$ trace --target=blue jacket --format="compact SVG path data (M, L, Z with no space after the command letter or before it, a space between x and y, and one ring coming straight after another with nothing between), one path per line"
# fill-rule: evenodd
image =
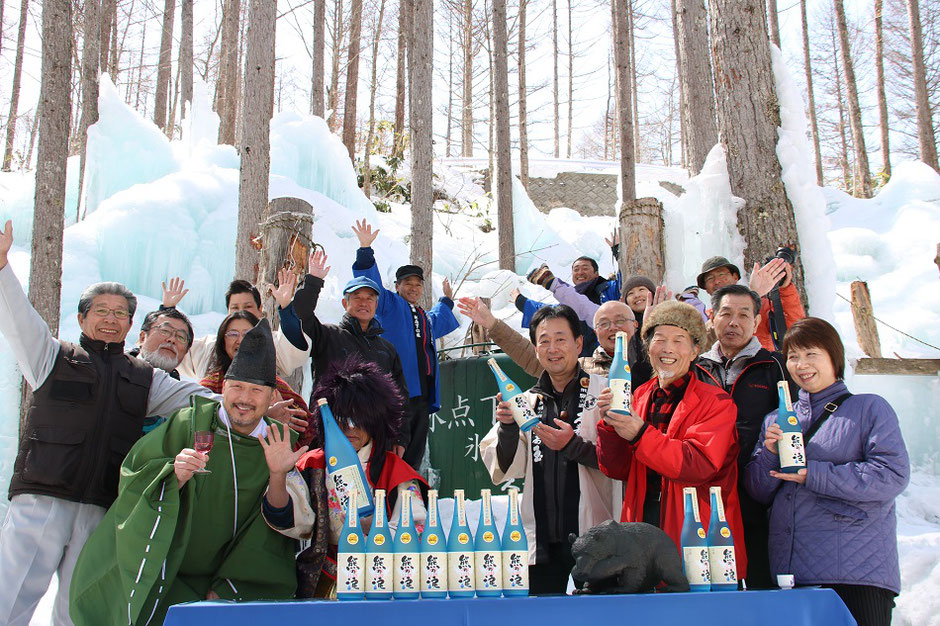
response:
M908 485L910 472L909 459L896 414L887 401L878 395L864 394L847 398L806 445L807 477L805 485L773 478L768 472L779 469L779 458L763 446L764 433L777 417L776 410L766 417L755 453L745 469L745 488L756 500L770 505L769 542L771 569L773 574L792 573L798 585L829 584L855 584L876 586L900 593L900 587L895 506L895 499ZM803 433L823 412L826 405L848 392L844 382L839 381L814 395L801 390L795 408Z
M366 276L380 286L380 292L376 318L385 330L384 338L390 341L397 349L402 365L410 397L421 396L421 381L419 371L419 360L409 302L395 292L385 288L375 262L374 251L371 247L358 249L353 269L354 276ZM435 413L440 407L439 394L438 365L434 341L458 328L459 324L452 311L454 304L450 298L442 297L431 310L424 312L428 320L430 335L430 354L420 356L421 360L426 362L430 369L432 384L429 390L430 413Z
M530 322L536 311L548 304L546 303L530 299L520 294L516 300L516 305L523 315L521 323L522 328L529 328ZM580 323L583 340L583 347L580 356L585 357L591 357L599 344L594 329L582 320Z

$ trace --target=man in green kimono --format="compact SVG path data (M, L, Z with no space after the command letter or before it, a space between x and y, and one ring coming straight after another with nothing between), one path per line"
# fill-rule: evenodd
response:
M86 544L78 560L72 580L70 614L76 626L110 624L161 624L170 605L215 598L235 600L291 599L296 589L294 542L268 527L261 516L261 500L268 481L268 469L258 437L265 437L271 420L264 418L275 388L275 350L269 323L264 319L245 336L224 380L221 403L195 396L190 407L182 410L136 443L122 465L118 497ZM193 449L195 432L212 430L215 441L210 453L202 454Z

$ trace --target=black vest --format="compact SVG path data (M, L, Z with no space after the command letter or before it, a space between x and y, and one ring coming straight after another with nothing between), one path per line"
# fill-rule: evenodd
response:
M152 367L143 361L123 354L123 343L109 343L91 340L82 334L79 345L62 341L52 370L45 382L34 393L16 460L9 495L26 494L48 495L73 501L109 507L116 497L121 464L131 447L141 436L152 378Z

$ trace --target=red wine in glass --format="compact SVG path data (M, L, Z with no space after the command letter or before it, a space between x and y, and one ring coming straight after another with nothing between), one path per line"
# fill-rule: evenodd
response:
M197 431L195 434L195 441L194 446L196 451L202 454L208 454L212 449L214 438L214 431ZM194 471L194 473L211 473L211 471L203 468Z

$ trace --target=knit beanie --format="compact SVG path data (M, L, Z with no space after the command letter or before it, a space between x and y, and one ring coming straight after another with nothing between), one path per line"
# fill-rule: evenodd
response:
M654 331L655 327L662 325L676 326L688 332L694 344L702 351L708 348L707 332L701 315L696 308L688 304L673 300L669 300L657 305L648 311L643 322L641 336L645 341Z
M650 278L642 275L634 275L626 280L621 291L624 297L634 288L642 286L647 288L650 292L655 294L656 286Z

